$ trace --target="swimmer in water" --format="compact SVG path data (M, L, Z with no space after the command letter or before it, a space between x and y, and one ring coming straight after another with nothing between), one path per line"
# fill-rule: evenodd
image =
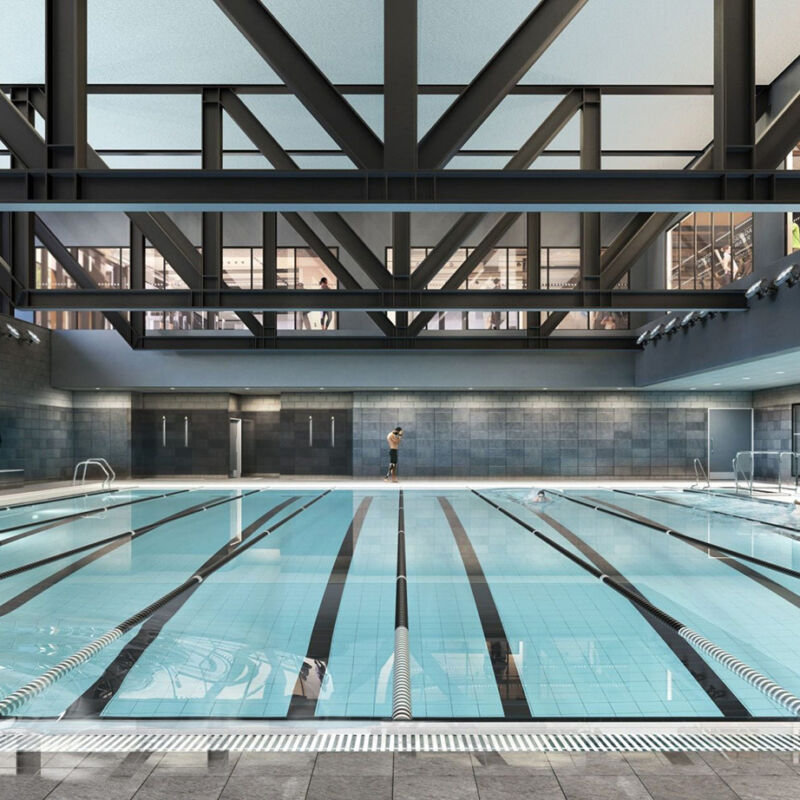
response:
M793 508L789 515L795 517L800 517L800 499L795 499L793 502Z
M544 490L539 490L534 497L532 492L528 495L527 499L534 503L544 503L549 502Z

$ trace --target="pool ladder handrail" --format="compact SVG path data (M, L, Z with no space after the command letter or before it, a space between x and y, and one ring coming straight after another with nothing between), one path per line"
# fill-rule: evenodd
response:
M778 456L777 485L779 495L783 490L782 466L784 457L789 455L790 473L793 459L800 459L800 452L790 451L747 450L737 452L733 458L732 463L735 480L735 491L739 493L739 477L741 472L742 481L747 485L748 492L752 497L755 468L755 455ZM751 461L749 474L739 466L740 456L750 456ZM795 477L795 492L798 488L800 479L800 469Z
M694 458L693 463L696 481L690 488L700 488L701 480L701 474L705 484L705 489L710 489L710 481L703 466L700 458Z
M81 468L83 469L80 481L81 484L85 483L88 467L92 465L98 466L103 472L105 477L102 482L102 488L110 488L116 478L115 472L109 463L105 458L97 457L93 457L82 461L76 464L73 474L73 485L78 484L78 473Z

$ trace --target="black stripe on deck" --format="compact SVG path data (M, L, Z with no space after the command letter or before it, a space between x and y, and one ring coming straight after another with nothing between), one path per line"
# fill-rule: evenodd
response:
M63 714L63 718L96 718L100 716L121 686L128 674L149 647L161 633L164 627L201 585L196 583L166 604L145 621L136 636L123 648L106 668L101 676L78 698L71 704ZM265 523L300 498L294 496L272 507L242 531L240 540L228 542L220 548L195 571L202 572L212 566L238 547L240 543L248 539Z
M638 611L682 663L686 669L725 717L742 719L751 717L750 713L723 680L712 668L676 630L642 606L632 603L633 607ZM547 514L536 509L528 509L570 542L604 574L612 578L631 593L648 603L647 598L621 573L605 558L574 532Z
M293 719L314 717L320 690L323 682L329 661L333 635L346 581L354 552L363 523L373 498L372 496L362 499L344 537L329 577L312 630L306 656L300 670L286 716ZM313 670L316 679L308 682L307 677Z
M476 553L460 520L450 502L444 496L438 496L438 501L448 521L464 565L480 620L505 717L511 719L532 719L531 711L505 630L486 578Z

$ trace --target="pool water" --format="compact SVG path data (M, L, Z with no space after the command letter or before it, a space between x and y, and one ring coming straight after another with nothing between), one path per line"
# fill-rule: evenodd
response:
M409 643L411 705L414 719L733 719L790 717L786 708L681 637L657 616L596 577L601 572L791 693L800 696L800 531L796 520L777 507L676 491L596 489L549 491L541 504L531 489L404 489L377 487L373 490L279 489L136 490L104 493L0 510L0 701L163 597L168 599L118 637L41 691L30 693L13 715L26 718L111 719L222 719L387 718L391 716L398 571L404 572ZM405 563L398 562L398 528L404 529ZM198 571L203 578L174 593Z

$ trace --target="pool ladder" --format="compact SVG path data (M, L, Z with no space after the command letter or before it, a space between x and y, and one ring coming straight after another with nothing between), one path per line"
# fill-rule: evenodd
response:
M702 488L710 489L710 482L705 470L700 459L701 458L694 458L693 463L696 481L690 488L699 488L701 484L701 476L706 485Z
M110 488L116 478L116 473L105 458L89 458L76 464L73 474L73 485L85 483L88 468L93 465L98 466L104 474L104 478L102 484L102 488ZM82 472L79 482L78 475L82 468Z

